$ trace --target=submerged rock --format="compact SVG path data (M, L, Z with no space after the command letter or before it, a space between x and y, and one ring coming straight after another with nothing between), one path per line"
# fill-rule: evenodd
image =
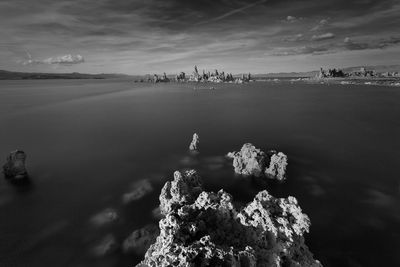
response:
M314 259L312 254L304 242L303 234L309 231L310 221L307 215L303 213L295 197L281 198L275 198L266 191L262 191L257 194L252 202L239 210L234 207L232 196L221 189L218 193L203 191L200 178L194 170L183 173L175 172L174 181L166 183L160 196L160 208L166 215L159 223L160 233L155 242L147 251L144 260L136 266L295 266L322 266L320 262Z
M108 255L115 252L118 248L118 245L116 239L113 234L108 234L102 239L100 241L97 245L93 247L92 251L95 256L100 257Z
M124 204L126 204L130 203L130 202L138 200L142 198L149 193L150 193L154 190L153 189L152 185L149 180L145 179L142 180L137 182L136 182L131 186L132 190L124 194L123 193L122 200Z
M90 219L91 223L96 226L102 226L113 222L117 220L118 220L118 214L116 210L111 208L108 208L95 215Z
M286 155L284 153L280 152L276 153L275 150L270 159L269 167L265 169L265 175L270 178L281 180L285 180L286 178L286 168L288 164L288 159Z
M148 225L144 227L133 231L129 237L125 239L122 245L122 248L125 253L128 253L132 252L138 254L144 254L150 246L151 244L155 242L156 238L159 234L159 230L157 226L155 225Z
M197 133L194 133L193 136L192 140L190 144L189 149L192 151L198 151L199 147L199 137Z
M16 151L11 152L9 156L7 157L7 161L5 165L3 165L3 172L6 178L13 179L23 179L28 177L28 174L25 165L26 155L24 151L18 150L14 150Z
M280 180L284 180L286 177L287 157L283 152L270 151L268 154L260 150L250 143L244 144L239 152L229 152L226 156L233 159L233 166L236 173L243 175L253 176L258 177L265 176L276 179Z

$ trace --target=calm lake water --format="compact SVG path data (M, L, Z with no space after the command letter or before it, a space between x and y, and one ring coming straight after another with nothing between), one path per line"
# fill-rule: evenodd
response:
M91 251L105 235L113 234L119 243L134 230L150 223L157 223L151 212L158 204L158 197L161 187L177 169L196 168L204 179L206 190L226 189L239 202L247 203L259 191L265 189L277 197L295 196L312 221L311 233L306 235L306 242L315 256L326 266L400 266L400 137L400 89L396 88L355 85L324 85L256 83L242 85L226 84L214 84L215 90L207 90L210 85L180 84L137 84L122 80L48 80L44 81L0 81L0 157L3 163L9 152L18 148L27 152L27 167L31 177L31 185L16 186L0 178L0 266L134 266L143 255L126 255L119 250L107 256L98 258ZM245 142L250 142L263 150L278 149L289 156L288 179L284 184L271 181L265 184L235 176L232 168L223 157L228 151L238 151ZM155 190L139 200L124 205L122 197L134 183L147 178ZM114 208L119 214L119 220L103 226L92 225L91 218L106 208ZM191 155L187 149L194 131L200 135L200 155Z

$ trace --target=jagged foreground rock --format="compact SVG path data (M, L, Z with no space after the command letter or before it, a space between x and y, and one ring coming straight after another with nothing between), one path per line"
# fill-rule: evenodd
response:
M160 208L165 217L159 221L160 234L147 251L144 260L136 266L322 266L319 261L313 259L313 255L305 244L303 234L309 231L310 221L307 215L303 213L294 197L282 198L275 198L266 191L259 192L251 203L239 210L234 207L231 195L222 190L217 193L202 191L202 181L195 171L191 170L184 173L174 172L174 181L165 183L160 196Z
M265 175L266 176L273 179L284 180L286 178L287 157L284 153L271 150L268 154L258 149L250 143L244 144L239 152L231 152L227 154L228 157L233 158L233 166L236 173L244 175L250 175L258 177Z

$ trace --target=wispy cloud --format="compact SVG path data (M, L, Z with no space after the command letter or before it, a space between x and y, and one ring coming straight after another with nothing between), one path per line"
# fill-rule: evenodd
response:
M288 42L295 42L304 40L304 35L300 33L298 34L284 38L283 41Z
M52 57L41 60L39 60L33 59L29 52L26 52L28 56L28 59L22 62L23 65L46 64L63 65L71 65L83 63L85 62L83 56L79 55L71 55L71 54L60 56Z
M335 38L335 34L331 33L324 33L326 34L317 35L313 35L311 38L312 41L319 41L324 40L331 39Z
M319 21L317 25L310 29L310 31L316 31L321 30L324 26L328 24L328 20L327 19L323 19Z
M332 52L329 46L304 46L300 47L297 47L281 49L277 49L277 51L275 51L270 55L277 56L283 56L304 55L318 55L330 53Z
M286 17L286 21L292 23L297 21L298 19L295 17L290 15Z
M223 14L214 18L208 20L202 21L194 25L200 25L212 22L216 22L223 19L245 10L253 7L259 4L265 3L269 0L261 0L241 7L230 11Z
M344 43L344 47L349 50L356 50L377 49L384 49L388 47L400 44L400 36L394 37L393 36L389 38L378 39L374 39L366 41L353 41L350 37L346 37L343 42Z

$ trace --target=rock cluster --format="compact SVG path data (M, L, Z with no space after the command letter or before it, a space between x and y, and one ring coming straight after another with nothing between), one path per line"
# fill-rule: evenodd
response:
M199 147L199 136L196 132L195 134L194 132L192 140L189 146L189 149L192 151L198 151Z
M24 151L18 150L14 150L16 151L11 152L7 158L7 161L3 167L3 172L6 178L13 179L23 179L28 177L28 174L25 165L26 155Z
M235 172L239 174L258 177L262 176L266 176L273 179L284 180L286 177L287 157L283 152L270 151L266 153L257 148L250 143L244 144L239 152L231 152L226 155L233 159L233 165Z
M221 189L218 193L202 191L202 184L200 178L195 171L191 170L184 173L174 172L174 181L165 183L160 196L160 203L161 212L167 216L159 221L160 234L147 251L144 259L138 266L272 266L322 266L320 262L314 259L312 254L304 242L303 234L309 231L310 221L307 215L303 213L294 197L282 198L275 198L266 191L259 192L251 203L239 210L234 207L232 196Z

